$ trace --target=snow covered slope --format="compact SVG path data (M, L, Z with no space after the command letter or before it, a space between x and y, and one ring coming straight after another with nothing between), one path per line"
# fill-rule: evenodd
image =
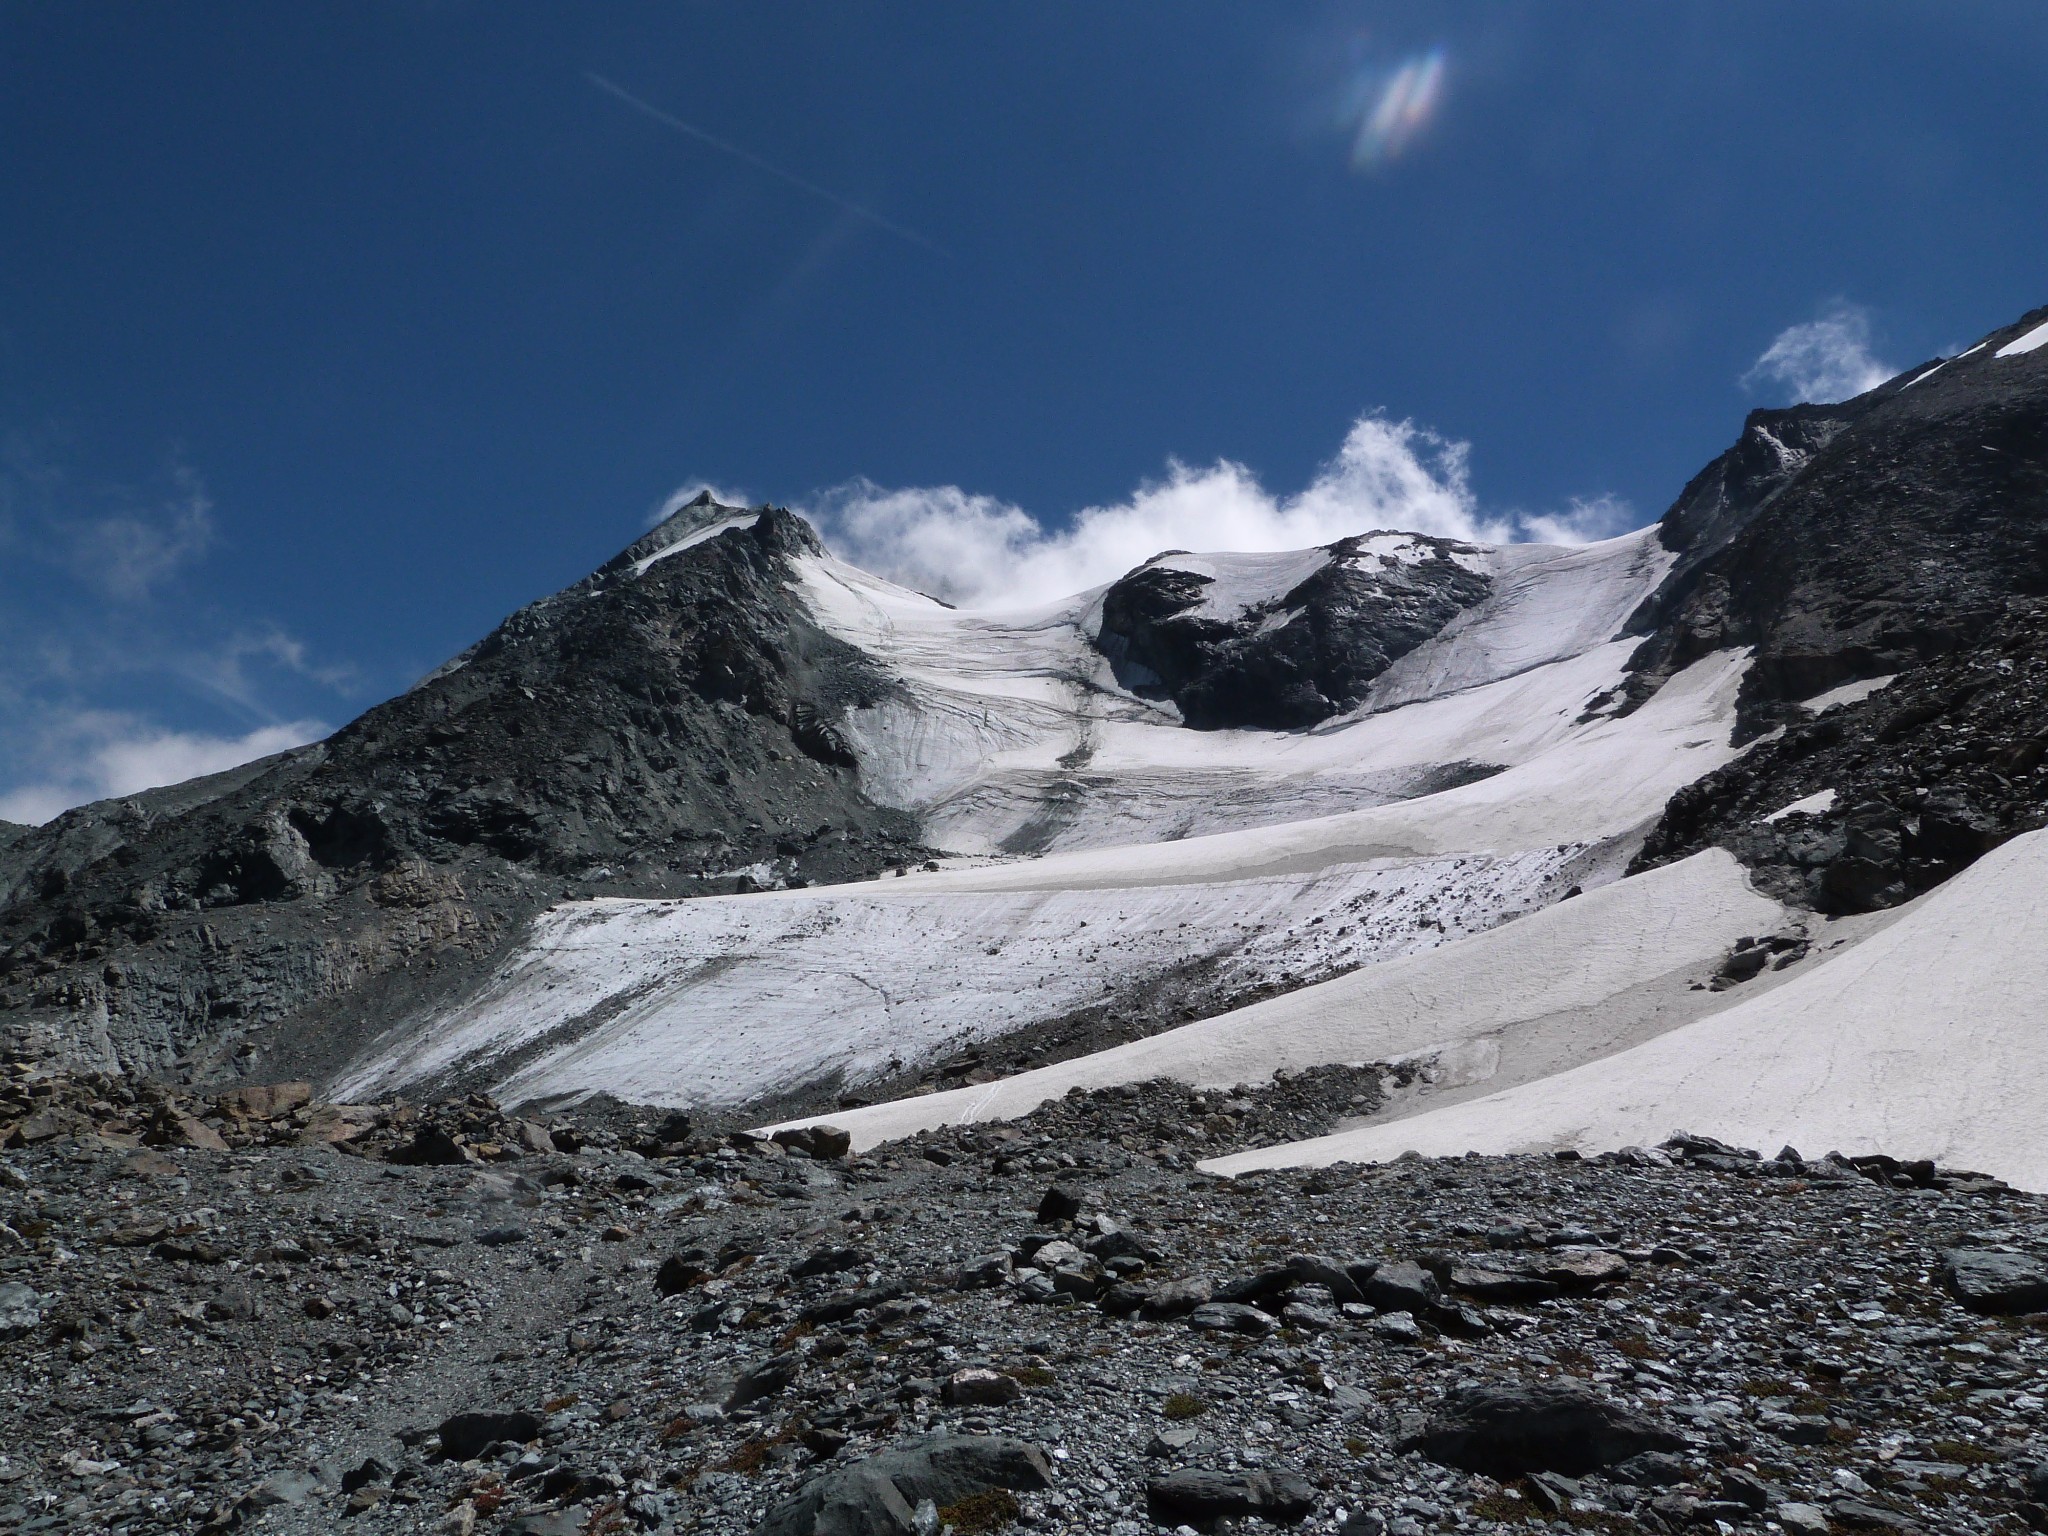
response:
M2030 1189L2048 1188L2048 937L2048 914L2039 897L2048 880L2048 832L2017 837L1931 893L1882 930L1833 954L1784 985L1621 1053L1486 1097L1389 1123L1217 1160L1214 1172L1389 1159L1408 1149L1439 1155L1653 1144L1679 1128L1770 1151L1789 1141L1805 1154L1882 1152L1980 1169Z
M825 629L863 650L902 683L896 697L851 715L846 726L870 795L919 813L933 842L969 854L1120 846L1321 816L1428 794L1527 755L1532 727L1556 739L1593 697L1616 679L1626 645L1519 693L1487 695L1493 716L1480 728L1469 712L1377 719L1383 710L1493 685L1536 669L1598 652L1669 568L1672 558L1650 529L1587 547L1465 546L1460 562L1493 578L1494 594L1386 670L1362 707L1306 732L1187 731L1171 703L1143 699L1121 687L1095 641L1104 588L1028 614L962 613L826 557L799 562L802 598ZM1286 555L1163 555L1153 562L1212 576L1202 602L1233 612L1275 602L1328 557L1317 549Z
M1526 1081L1622 1049L1723 1004L1723 995L1692 990L1737 939L1778 928L1787 914L1749 888L1733 858L1717 850L1628 881L1614 883L1485 932L1120 1047L979 1086L890 1102L831 1116L862 1147L947 1124L1014 1118L1067 1091L1168 1077L1206 1088L1265 1082L1278 1071L1321 1065L1426 1060L1438 1088L1476 1080Z
M979 853L1017 845L1019 827L1067 851L855 885L673 901L597 901L559 907L477 993L380 1038L341 1075L335 1093L361 1096L480 1078L512 1100L608 1091L651 1103L736 1104L805 1087L854 1087L1029 1026L1180 987L1204 1005L1312 982L1480 932L1618 874L1628 835L1655 815L1676 788L1725 761L1742 657L1708 656L1627 717L1605 713L1631 645L1606 638L1661 561L1635 536L1585 551L1475 551L1508 577L1408 687L1429 697L1300 732L1190 731L1165 707L1120 691L1086 636L1093 596L1026 615L964 615L819 556L797 562L806 602L901 685L892 698L846 717L869 795L921 812L932 835ZM1267 562L1247 561L1235 601L1264 589Z

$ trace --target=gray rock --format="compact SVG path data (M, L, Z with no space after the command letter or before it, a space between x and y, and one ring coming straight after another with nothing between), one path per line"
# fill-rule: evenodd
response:
M1559 1381L1535 1384L1473 1387L1452 1391L1429 1413L1419 1433L1403 1437L1398 1450L1417 1450L1439 1463L1504 1479L1534 1471L1555 1471L1576 1477L1650 1451L1676 1451L1684 1445L1680 1436L1576 1382Z
M794 1383L798 1376L800 1362L794 1354L783 1354L771 1358L750 1369L739 1377L725 1400L724 1407L727 1412L763 1399L778 1395Z
M851 1146L850 1132L831 1125L817 1124L779 1130L773 1133L772 1140L778 1144L819 1160L830 1160L847 1156Z
M1441 1291L1435 1276L1409 1260L1379 1266L1356 1283L1362 1300L1384 1312L1404 1312L1424 1316L1442 1302Z
M1278 1326L1277 1320L1269 1314L1249 1305L1225 1302L1208 1302L1194 1308L1188 1317L1189 1326L1197 1330L1261 1336L1273 1332Z
M1817 1505L1800 1502L1788 1502L1777 1505L1773 1512L1773 1517L1789 1536L1829 1536L1830 1524L1826 1511Z
M14 1338L28 1333L40 1323L42 1315L42 1301L40 1296L30 1285L17 1281L0 1282L0 1338Z
M1551 1299L1559 1293L1559 1285L1555 1280L1529 1275L1476 1267L1460 1266L1452 1269L1449 1276L1450 1289L1490 1304L1525 1304Z
M1944 1286L1967 1308L1978 1313L2005 1314L2048 1310L2048 1265L2032 1256L1961 1247L1942 1254L1941 1275Z
M1022 1386L1014 1377L994 1370L980 1367L969 1367L954 1372L946 1381L943 1391L943 1401L958 1406L1000 1406L1016 1401L1022 1394Z
M1148 1504L1161 1522L1206 1524L1221 1519L1249 1516L1295 1524L1313 1512L1317 1501L1314 1487L1294 1472L1231 1471L1186 1468L1150 1480L1147 1485Z
M1666 1487L1686 1482L1690 1473L1681 1457L1664 1452L1651 1451L1633 1455L1613 1465L1606 1474L1614 1481L1640 1487Z
M1211 1282L1203 1277L1196 1276L1161 1283L1150 1288L1141 1309L1144 1316L1154 1318L1185 1315L1209 1302L1213 1294Z
M1000 1285L1012 1273L1012 1260L1007 1252L996 1252L975 1257L963 1263L956 1275L955 1287L962 1290L985 1289Z
M1147 1445L1146 1455L1158 1458L1170 1458L1192 1453L1203 1441L1201 1430L1185 1426L1173 1426L1156 1431Z
M1405 1310L1386 1314L1373 1320L1371 1327L1374 1334L1391 1342L1407 1345L1421 1345L1426 1337L1414 1316Z
M914 1536L916 1507L925 1500L941 1508L995 1487L1024 1491L1050 1487L1051 1469L1044 1452L1035 1444L1007 1437L942 1435L900 1446L812 1480L796 1494L775 1507L755 1529L755 1536Z
M1291 1302L1282 1308L1281 1319L1286 1326L1306 1332L1323 1332L1339 1326L1341 1320L1337 1314L1326 1308L1303 1302Z

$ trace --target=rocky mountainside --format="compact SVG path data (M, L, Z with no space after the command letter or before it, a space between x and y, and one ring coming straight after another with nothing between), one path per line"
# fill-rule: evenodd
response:
M0 841L0 1019L15 1044L148 1074L177 1067L217 1076L252 1039L286 1024L302 1036L460 988L535 912L576 893L671 895L861 877L923 856L913 819L867 800L831 721L890 686L857 652L820 631L789 595L783 569L791 552L817 548L810 527L785 512L742 513L700 499L579 584L516 613L472 650L319 744L207 779L79 809Z
M2048 348L2015 349L2048 321L2046 309L2034 311L1948 362L1923 365L1844 405L1753 413L1740 442L1690 485L1659 528L1681 562L1632 624L1651 633L1634 660L1634 687L1647 689L1692 658L1731 644L1755 648L1739 702L1739 736L1770 736L1755 751L1680 792L1648 841L1646 864L1719 843L1737 854L1779 895L1827 913L1856 912L1895 905L1938 883L2008 837L2048 824L2048 718L2041 703L2048 594ZM1776 822L1765 818L1824 792L1829 799Z

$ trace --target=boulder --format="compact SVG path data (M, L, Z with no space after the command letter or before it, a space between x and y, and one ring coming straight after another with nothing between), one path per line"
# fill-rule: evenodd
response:
M2048 1310L2048 1264L2033 1256L1962 1247L1944 1252L1941 1261L1941 1283L1965 1307L1978 1313L2007 1314Z
M1431 1313L1443 1300L1436 1277L1411 1260L1377 1266L1361 1276L1361 1266L1352 1270L1362 1301L1384 1312L1407 1312L1419 1316Z
M1448 1393L1415 1429L1401 1436L1396 1449L1419 1451L1433 1461L1504 1480L1539 1470L1578 1476L1651 1451L1676 1451L1684 1445L1680 1436L1627 1408L1600 1396L1580 1382L1564 1381L1465 1388Z
M1460 1266L1450 1270L1449 1283L1451 1289L1490 1304L1523 1304L1553 1299L1560 1291L1556 1281L1535 1276L1481 1268Z
M818 1124L782 1129L773 1133L771 1139L776 1143L819 1160L829 1160L845 1157L851 1149L851 1133L837 1127Z
M40 1323L42 1315L42 1298L32 1287L19 1281L0 1282L0 1339L16 1338L30 1332Z
M1150 1287L1142 1304L1142 1312L1148 1319L1184 1315L1193 1311L1210 1301L1213 1293L1211 1283L1206 1277L1195 1276L1166 1282Z
M1206 1525L1224 1519L1252 1516L1277 1522L1297 1523L1312 1513L1316 1504L1315 1488L1299 1475L1288 1471L1218 1471L1199 1468L1184 1468L1148 1481L1147 1494L1153 1515L1161 1523Z
M1009 1437L940 1435L896 1447L816 1478L771 1510L755 1529L754 1536L914 1536L916 1507L927 1500L941 1508L996 1487L1026 1492L1051 1486L1051 1470L1044 1451L1035 1444Z
M1254 1307L1240 1303L1208 1302L1194 1308L1188 1318L1189 1326L1199 1331L1223 1332L1260 1336L1273 1332L1279 1325L1274 1317Z
M522 1411L479 1411L456 1414L443 1420L438 1431L444 1456L453 1461L468 1461L480 1456L492 1445L501 1442L525 1443L538 1437L542 1429L541 1420L533 1413Z
M1627 1279L1631 1273L1629 1263L1619 1254L1603 1249L1580 1247L1566 1247L1551 1251L1532 1266L1535 1274L1568 1292L1583 1292L1604 1284L1611 1284Z
M943 1387L943 1401L949 1405L986 1407L1004 1405L1015 1401L1022 1395L1022 1386L1014 1377L988 1368L968 1367L954 1372Z

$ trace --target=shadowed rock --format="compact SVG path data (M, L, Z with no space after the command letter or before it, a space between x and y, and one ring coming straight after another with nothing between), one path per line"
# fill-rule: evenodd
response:
M1399 1436L1398 1450L1418 1450L1435 1462L1504 1479L1535 1471L1581 1475L1651 1451L1675 1451L1684 1443L1678 1435L1621 1405L1601 1397L1579 1382L1470 1387L1449 1393L1421 1423Z

